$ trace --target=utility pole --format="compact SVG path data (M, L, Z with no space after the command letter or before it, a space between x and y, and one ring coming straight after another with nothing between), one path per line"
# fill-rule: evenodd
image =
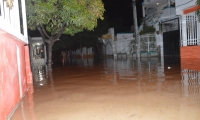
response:
M137 70L138 74L138 82L140 86L141 81L140 83L141 79L141 68L140 53L140 39L138 37L138 28L137 17L136 2L135 0L132 0L133 11L133 15L134 29L134 34L136 35L134 35L136 42L137 47L136 54L137 66L138 72Z
M134 0L132 0L133 11L133 15L134 27L134 31L135 37L134 35L136 42L137 48L136 55L138 59L140 56L140 42L138 36L138 29L137 16L136 3L136 1Z

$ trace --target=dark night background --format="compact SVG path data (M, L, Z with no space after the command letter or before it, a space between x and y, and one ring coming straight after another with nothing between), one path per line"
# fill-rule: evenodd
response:
M104 15L105 15L105 19L109 19L110 21L110 27L114 27L115 29L115 33L120 32L126 32L130 31L131 27L132 24L133 26L133 13L132 0L102 0L104 4L105 9L106 11ZM142 5L143 0L136 0L137 11L138 21L138 25L140 25L140 23L142 16Z
M106 23L109 25L106 27L114 27L115 31L115 33L122 32L131 32L131 27L134 23L133 22L133 13L132 0L102 0L104 4L105 11L104 16L104 23ZM142 17L142 5L143 0L136 0L137 11L138 25L139 27ZM32 36L40 36L39 32L37 32L29 31L29 35ZM98 23L98 26L101 25L101 23Z

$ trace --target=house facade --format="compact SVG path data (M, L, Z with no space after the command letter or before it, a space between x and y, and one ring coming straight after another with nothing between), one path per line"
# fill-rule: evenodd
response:
M186 98L187 97L193 96L198 98L199 97L199 93L197 89L196 88L195 90L193 85L195 84L199 85L200 83L200 62L199 60L200 56L199 52L200 54L200 23L197 16L196 11L200 9L200 6L196 5L196 0L191 1L183 0L176 0L176 14L180 16L180 35L181 47L180 45L181 58L182 78L183 78L182 83L184 89L183 90L183 94Z
M161 56L178 56L180 55L179 44L180 43L179 36L179 16L176 15L175 0L144 0L143 4L142 2L143 12L143 23L141 24L145 24L148 26L152 26L155 28L156 32L155 34L157 46L159 46ZM145 29L144 26L143 29Z
M32 81L32 73L30 64L29 49L28 43L27 26L26 16L25 1L23 0L16 1L10 0L0 0L0 48L1 46L0 53L0 88L0 119L2 120L9 119L13 112L17 107L21 100L27 92L31 85Z
M149 25L153 25L156 29L157 33L157 38L163 48L163 55L169 55L174 53L169 50L179 51L179 55L181 63L182 76L183 96L188 97L190 93L191 94L198 97L199 93L197 89L193 89L192 85L197 84L199 84L200 62L199 60L200 56L200 22L198 21L198 17L196 13L196 11L200 9L200 6L196 5L196 0L160 0L144 0L143 7L143 14L147 21L148 26ZM178 55L177 52L175 52L175 55ZM170 46L175 46L173 47L168 47ZM193 90L190 89L192 88ZM187 91L190 90L192 91Z
M176 0L176 14L180 16L180 35L181 45L180 49L181 53L181 58L190 58L194 59L196 58L200 58L199 51L200 53L200 31L199 26L200 28L200 23L196 14L196 10L200 9L200 6L196 5L196 0L191 1L183 0Z
M129 32L125 33L116 33L116 37L114 33L114 28L110 28L107 34L102 35L101 39L100 37L100 42L102 43L101 54L103 54L105 56L112 56L115 58L113 59L118 59L130 57L136 57L136 53L137 45L134 37L134 33ZM140 35L139 38L140 44L139 42L140 48L140 56L143 57L156 56L160 55L160 49L158 46L158 41L156 41L156 37L155 34L147 34L143 35Z
M158 43L161 47L161 52L163 52L163 55L174 55L181 56L181 58L200 58L199 54L200 36L199 23L198 18L196 14L196 10L200 9L200 6L196 6L196 0L189 1L187 0L145 0L142 4L143 8L143 16L147 25L150 26L155 26L157 35L156 33ZM174 51L176 52L171 52Z

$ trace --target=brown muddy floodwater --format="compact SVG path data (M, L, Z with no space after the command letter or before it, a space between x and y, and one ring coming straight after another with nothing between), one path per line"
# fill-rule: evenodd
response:
M137 60L130 58L126 60L114 60L111 58L101 60L103 61L98 64L93 64L93 59L76 60L64 66L58 65L53 67L53 72L48 74L45 73L45 67L34 67L35 80L34 85L30 86L29 91L14 114L11 120L200 120L200 71L196 70L189 70L181 67L180 60L172 58L168 59L148 58L141 58L141 60Z

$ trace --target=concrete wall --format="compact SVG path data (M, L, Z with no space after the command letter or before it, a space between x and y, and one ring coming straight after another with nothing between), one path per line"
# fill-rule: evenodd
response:
M29 42L30 46L30 50L31 62L33 64L39 64L43 65L46 64L47 60L46 52L47 54L46 50L46 46L43 41L42 38L43 37L29 37L30 44ZM37 45L40 45L44 47L42 47L43 53L43 58L36 58L35 54L36 56L36 49Z
M104 40L103 38L102 42L104 45L102 47L102 54L110 55L114 55L116 49L116 53L125 53L129 55L130 54L133 52L137 52L135 51L133 51L133 43L132 45L131 41L134 40L133 33L117 33L117 38L116 40L108 39ZM161 34L157 35L157 34L155 35L156 39L156 45L159 46L160 46L161 54L162 57L163 55L163 35ZM155 55L157 55L156 53Z
M102 46L103 48L102 49L102 53L106 55L113 55L113 44L112 39L105 39L107 40L103 40L104 45Z
M114 28L109 28L108 31L107 36L108 36L110 37L102 38L101 39L101 44L102 42L101 50L102 51L100 51L102 55L106 55L111 56L112 55L116 56L117 50L116 45L116 41L113 39L115 39Z
M156 33L156 38L157 46L160 46L160 53L161 51L160 55L163 56L164 54L163 40L163 35L162 34L158 34L158 36Z
M28 83L32 83L32 73L30 67L29 51L28 46L25 46L25 43L20 40L12 35L0 29L0 56L0 84L0 120L5 120L8 116L14 109L19 102L20 100L25 94L28 88L27 82Z
M176 14L175 9L176 11L175 7L169 7L164 9L163 8L162 13L160 17L160 20L170 19L176 17Z
M131 52L131 50L132 46L130 46L130 42L134 39L133 37L133 33L118 33L117 35L117 39L116 43L117 53L122 53L120 52L130 54Z

